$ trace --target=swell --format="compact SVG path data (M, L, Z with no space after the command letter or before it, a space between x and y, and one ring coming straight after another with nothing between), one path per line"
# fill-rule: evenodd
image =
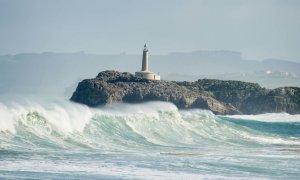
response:
M265 133L272 134L276 134L281 136L292 137L300 137L300 122L289 122L291 121L285 122L269 122L253 120L238 119L238 118L221 117L223 120L245 127L258 131Z
M231 117L215 116L212 112L204 110L189 110L179 111L174 105L166 103L156 102L135 105L121 104L110 107L97 108L93 109L82 105L75 104L68 102L58 103L45 105L35 104L30 104L22 105L18 104L8 105L0 104L0 110L1 114L0 121L0 149L40 149L95 149L132 151L142 149L149 149L153 150L167 147L196 149L202 147L214 147L220 145L242 146L291 145L300 146L299 133L299 122L264 122L249 120L245 120Z

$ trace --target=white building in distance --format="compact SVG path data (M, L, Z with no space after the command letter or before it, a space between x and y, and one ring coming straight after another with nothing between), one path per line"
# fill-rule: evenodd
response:
M148 65L148 49L145 43L143 51L142 67L141 71L135 72L135 76L141 78L151 80L160 80L160 75L157 74L150 71L149 72Z

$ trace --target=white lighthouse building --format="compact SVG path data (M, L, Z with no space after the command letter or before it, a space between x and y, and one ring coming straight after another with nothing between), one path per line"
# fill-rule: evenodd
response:
M149 72L148 65L148 49L145 43L143 51L142 67L141 71L135 72L135 76L139 77L140 78L151 80L160 80L160 76L155 73L151 72L150 70Z

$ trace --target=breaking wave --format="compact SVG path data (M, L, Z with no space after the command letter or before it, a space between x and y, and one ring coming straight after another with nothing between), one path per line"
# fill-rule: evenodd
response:
M30 149L34 148L61 149L91 149L135 151L142 149L153 150L166 147L179 148L186 148L211 147L220 144L229 144L233 146L289 145L300 146L300 115L276 114L268 114L252 116L216 116L211 111L197 109L191 110L179 110L172 104L160 102L154 102L134 105L124 104L116 104L110 107L96 108L90 108L86 106L68 102L43 105L34 103L20 104L0 104L0 149Z

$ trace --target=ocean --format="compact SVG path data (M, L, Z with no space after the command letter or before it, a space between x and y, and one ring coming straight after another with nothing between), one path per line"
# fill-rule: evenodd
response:
M0 179L299 179L300 175L300 115L278 114L246 115L222 116L216 115L209 111L200 109L180 110L170 103L154 102L139 104L116 104L104 107L92 108L65 100L42 103L29 101L20 103L4 101L0 103Z

